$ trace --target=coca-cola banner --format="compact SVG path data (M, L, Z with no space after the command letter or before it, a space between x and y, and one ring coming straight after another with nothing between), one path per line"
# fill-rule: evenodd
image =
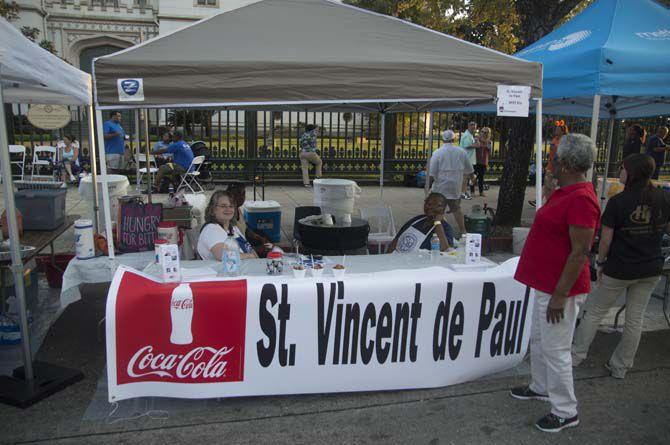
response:
M521 361L528 346L533 299L530 290L513 279L517 259L485 272L455 272L436 267L417 270L399 270L377 273L297 279L286 276L248 277L165 284L132 269L122 267L116 272L107 301L107 353L110 402L141 396L158 396L192 398L405 389L443 386L467 381L513 367Z

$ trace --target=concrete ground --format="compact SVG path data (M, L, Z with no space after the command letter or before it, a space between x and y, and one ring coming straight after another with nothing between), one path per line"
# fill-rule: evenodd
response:
M92 401L105 398L103 373L105 365L104 339L98 336L98 323L104 313L106 287L101 286L85 288L83 300L68 307L52 328L38 355L38 359L80 369L87 375L84 380L25 410L0 405L1 443L99 444L138 443L146 444L181 443L384 443L470 444L487 443L520 444L588 443L593 444L670 444L670 354L670 330L647 332L643 336L634 368L623 381L609 377L603 367L620 334L599 334L593 344L591 357L575 371L575 386L580 405L581 426L556 434L540 433L531 424L547 412L548 406L540 402L522 402L508 397L509 387L527 383L527 364L523 364L515 371L456 386L423 390L269 397L256 397L172 403L165 399L143 399L133 404L134 409L119 417L112 405Z
M82 370L86 379L25 410L0 405L0 442L65 444L170 443L383 443L476 444L480 443L527 444L572 443L615 444L670 444L670 354L670 333L660 313L660 302L652 298L646 322L656 330L644 333L634 368L623 381L610 378L603 367L620 336L618 332L598 334L589 359L575 371L575 386L580 405L581 426L553 435L536 431L531 425L549 409L544 403L515 401L507 395L510 387L526 383L528 378L528 362L508 372L461 385L424 390L223 399L208 401L179 401L145 398L115 408L106 402L104 333L98 324L104 315L107 285L95 285L82 288L83 300L69 306L51 328L37 355L37 359ZM292 235L293 207L312 204L312 192L301 187L276 185L266 188L266 198L280 201L284 210L282 229L286 240ZM423 193L420 189L389 187L384 191L384 201L392 206L397 225L421 212ZM89 203L80 199L74 188L68 192L67 212L83 214ZM372 206L380 201L377 187L365 187L357 206ZM59 239L58 250L72 250L72 232ZM58 292L40 293L46 307L57 302ZM494 186L486 199L495 207L498 191ZM532 221L533 211L528 205L524 210L524 220ZM464 202L467 212L472 204L481 204L483 199ZM527 199L532 199L534 189L528 188Z

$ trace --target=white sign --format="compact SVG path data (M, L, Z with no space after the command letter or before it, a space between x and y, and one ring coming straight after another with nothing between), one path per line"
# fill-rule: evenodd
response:
M530 86L519 86L499 85L497 88L497 116L522 117L528 117L529 113L529 103L531 90Z
M144 79L138 78L127 79L117 79L117 85L119 97L119 101L124 102L140 101L144 101L143 80Z
M482 235L474 233L467 233L465 237L465 253L466 257L465 260L466 264L475 264L481 262L481 255Z
M50 130L60 129L66 126L71 120L71 114L69 110L66 106L58 105L39 105L31 105L27 114L28 121L34 126L41 129Z
M530 289L512 279L519 259L514 259L484 272L455 272L441 267L362 274L350 274L338 279L330 275L300 280L289 276L204 279L185 284L160 282L146 275L123 266L116 271L108 296L106 318L109 402L148 396L199 398L383 390L438 387L465 382L517 366L522 360L529 344L533 296Z

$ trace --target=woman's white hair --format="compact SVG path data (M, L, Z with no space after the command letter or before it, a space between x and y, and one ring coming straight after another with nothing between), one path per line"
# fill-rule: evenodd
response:
M591 138L585 135L573 133L565 135L562 137L557 149L557 155L567 170L582 172L588 171L593 165L596 149L595 145Z

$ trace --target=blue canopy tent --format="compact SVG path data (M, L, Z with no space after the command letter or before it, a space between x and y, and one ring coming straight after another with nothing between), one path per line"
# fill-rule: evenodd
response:
M670 9L652 0L595 0L591 5L568 22L516 54L519 58L543 63L543 101L541 114L592 117L591 138L596 139L598 120L601 115L610 117L607 145L607 160L610 154L614 124L616 119L670 114ZM496 107L492 104L467 109L471 112L494 112ZM541 155L538 148L537 165L541 165ZM607 162L604 177L608 174ZM450 111L466 111L464 108ZM601 196L605 193L602 187Z
M516 54L520 58L543 63L544 113L592 117L591 136L595 141L598 119L601 114L610 118L607 146L607 160L611 149L614 119L670 114L670 9L652 0L597 0L580 14L562 26ZM607 177L608 163L603 176Z

